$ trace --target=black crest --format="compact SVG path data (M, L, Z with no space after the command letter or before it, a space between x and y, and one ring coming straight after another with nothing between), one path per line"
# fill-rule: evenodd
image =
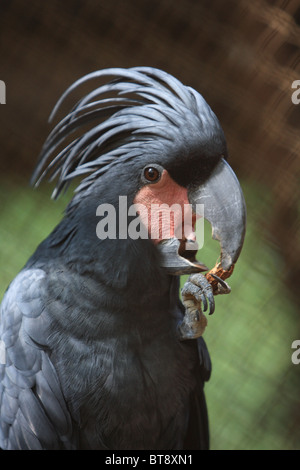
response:
M186 128L187 122L191 124L190 132L194 137L196 132L205 132L205 122L217 124L217 119L201 95L191 88L184 85L175 78L162 70L149 67L136 67L128 69L110 68L93 72L79 79L66 90L57 103L50 117L50 122L67 96L82 84L92 80L100 80L110 77L109 81L95 88L76 103L70 111L54 128L48 137L43 147L38 164L32 177L32 184L38 185L45 177L58 180L52 196L56 198L65 186L75 177L86 174L91 175L83 181L84 187L105 172L112 165L121 159L125 161L140 155L143 150L143 144L160 140L179 141L181 131Z

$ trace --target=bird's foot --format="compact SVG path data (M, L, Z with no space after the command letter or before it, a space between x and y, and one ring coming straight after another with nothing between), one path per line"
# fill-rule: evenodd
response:
M178 336L181 341L189 339L195 339L203 335L204 332L207 325L207 320L201 309L201 307L197 306L193 299L183 301L185 308L185 314L183 319L178 325Z
M213 313L215 309L214 295L229 293L231 290L228 284L219 277L211 273L211 275L215 281L213 287L211 284L203 274L197 273L191 275L181 291L182 295L182 301L185 308L185 314L183 320L178 326L178 331L180 340L193 339L197 338L203 334L207 325L207 320L203 312L209 311L209 316Z

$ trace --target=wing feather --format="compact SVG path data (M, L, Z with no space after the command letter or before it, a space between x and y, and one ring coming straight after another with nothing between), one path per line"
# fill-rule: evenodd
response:
M63 396L57 374L48 356L47 337L49 321L43 299L46 298L44 281L46 274L42 269L31 269L22 271L11 284L5 295L1 305L0 318L0 447L4 449L49 449L72 448L72 421Z

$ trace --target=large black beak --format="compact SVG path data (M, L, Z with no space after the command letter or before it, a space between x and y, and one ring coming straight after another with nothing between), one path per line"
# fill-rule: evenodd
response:
M246 225L246 206L242 190L235 174L227 162L222 158L207 181L197 189L190 191L189 196L189 200L193 207L193 209L198 214L197 205L200 207L200 216L202 211L201 207L204 206L204 218L208 220L212 227L212 237L220 242L221 250L221 257L220 262L223 269L228 270L235 264L240 254L244 241Z
M240 254L242 248L245 235L246 223L246 206L242 190L235 174L227 162L222 158L213 171L205 183L196 188L190 190L188 196L194 212L208 220L212 227L212 237L220 242L221 250L220 262L223 270L229 270L236 262ZM180 242L172 239L161 244L159 248L161 252L162 258L161 265L171 274L186 274L203 271L208 269L202 264L198 262L190 256L186 257L186 252L180 251Z

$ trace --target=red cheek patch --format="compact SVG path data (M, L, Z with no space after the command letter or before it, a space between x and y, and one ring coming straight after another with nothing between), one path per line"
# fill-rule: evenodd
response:
M137 193L134 202L136 209L143 224L147 226L150 237L156 244L164 239L173 238L195 240L194 226L196 221L196 215L192 213L192 208L188 200L187 189L177 184L170 176L167 170L163 170L160 180L156 183L146 185Z

